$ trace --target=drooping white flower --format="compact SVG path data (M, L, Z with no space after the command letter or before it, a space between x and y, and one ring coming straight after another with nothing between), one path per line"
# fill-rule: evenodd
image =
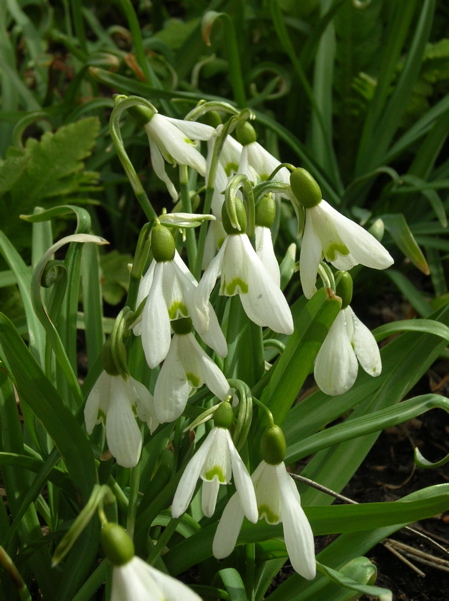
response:
M209 321L211 313L209 307L209 297L217 279L221 275L220 295L231 296L239 294L244 309L249 318L258 325L270 327L274 331L286 334L292 334L294 327L291 312L288 304L280 288L276 285L263 263L257 255L246 234L233 234L227 236L218 253L208 266L195 292L195 301L202 322L197 326L206 330L209 326ZM201 336L201 331L195 326Z
M231 391L227 380L219 368L214 362L204 351L194 337L192 333L180 334L175 333L172 338L167 355L158 375L154 392L154 406L157 417L161 423L175 421L183 412L190 394L193 388L198 388L205 384L213 394L217 396L220 400L224 400Z
M284 463L273 465L262 460L252 476L256 496L259 515L259 519L264 518L268 524L274 525L282 522L286 547L292 565L296 572L307 579L314 579L316 572L313 532L301 505L300 496L294 483L286 470ZM244 512L239 499L236 493L230 500L225 508L213 541L213 554L218 560L227 557L233 550L237 541L244 517Z
M84 413L87 433L91 434L95 425L102 422L105 426L107 443L110 451L122 467L134 467L139 461L142 445L142 437L140 429L136 421L135 412L142 421L147 423L152 433L159 424L155 414L152 395L145 386L130 376L112 375L103 371L87 397Z
M341 214L325 201L321 200L317 205L310 208L306 208L305 225L300 254L300 276L304 295L310 299L316 291L315 285L319 264L323 257L338 269L346 271L359 264L376 269L385 269L392 265L393 259L380 242L365 229Z
M176 579L161 572L148 564L138 557L135 556L126 563L113 567L111 594L111 601L201 601L200 597L188 587Z
M277 167L282 163L272 155L261 145L256 141L243 146L238 172L243 173L255 184L267 180ZM290 173L287 168L283 167L274 175L274 181L279 181L288 184L290 177Z
M201 447L195 454L185 469L177 488L173 501L172 510L173 517L178 517L185 512L193 496L198 478L202 478L202 509L205 517L211 517L214 513L220 485L225 485L229 483L233 475L243 514L254 523L258 520L258 511L253 484L245 466L235 447L228 428L214 427L210 432Z
M196 148L196 144L191 140L208 140L216 135L215 129L205 124L174 119L155 113L152 117L144 126L148 137L153 168L157 176L164 181L171 196L175 200L179 197L176 189L165 170L165 161L171 164L187 165L196 170L203 177L206 173L206 160Z
M332 396L342 394L352 387L357 377L359 363L369 375L376 377L381 374L382 367L379 349L376 341L370 330L359 320L350 306L349 306L339 312L330 329L315 359L314 372L316 383L323 392Z
M141 320L133 326L134 335L142 335L142 344L148 364L152 369L165 359L170 348L171 334L170 321L184 317L191 317L195 328L199 333L206 344L212 348L220 356L227 356L227 347L225 339L212 306L207 306L211 318L206 329L202 323L198 326L198 314L195 306L194 295L197 283L176 250L172 261L159 261L153 260L139 287L137 306L146 298Z

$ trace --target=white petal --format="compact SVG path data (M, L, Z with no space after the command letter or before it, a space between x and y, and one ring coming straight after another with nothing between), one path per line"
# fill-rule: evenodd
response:
M256 226L255 231L255 238L256 242L255 245L256 252L265 268L273 280L277 287L280 287L280 268L274 252L271 230L266 227Z
M224 510L220 520L213 540L212 549L214 557L221 559L226 557L231 554L236 544L243 521L244 513L240 503L238 494L236 492L231 498Z
M136 303L137 308L141 303L148 295L153 283L154 272L157 262L153 259L147 271L140 281L138 293Z
M266 180L276 168L280 165L280 161L272 155L261 145L257 141L248 145L249 163L256 171L262 180ZM276 174L273 181L280 181L289 184L290 180L290 172L285 168L281 168Z
M356 380L358 369L357 359L348 337L345 324L344 313L340 311L330 329L315 359L314 372L315 379L317 384L322 391L327 394L333 396L341 394L350 389Z
M197 140L206 141L212 139L216 136L216 130L212 127L206 124L201 123L193 121L189 121L176 119L168 117L164 118L174 125L179 129L187 136L193 140Z
M316 291L316 280L319 264L322 258L322 247L321 242L314 230L312 215L308 212L311 210L306 210L305 226L301 244L300 257L300 278L303 291L306 298L310 299Z
M192 314L192 319L195 319L195 328L200 335L208 330L210 319L209 314L210 308L209 297L221 272L223 258L227 243L227 237L221 248L204 273L194 293L194 299L197 310L195 317Z
M228 430L226 430L226 437L228 442L229 454L231 459L233 476L240 503L245 515L251 522L256 523L258 519L258 508L253 483L244 463L243 462L235 447L230 434Z
M156 383L154 391L154 407L157 419L161 423L170 422L176 420L182 413L185 407L192 387L187 378L186 371L180 357L179 348L180 339L184 337L174 334L167 356L160 370Z
M91 434L96 424L100 423L103 421L109 407L110 390L111 380L112 376L103 371L92 388L87 398L84 410L84 415L87 433Z
M225 400L230 393L229 383L220 369L204 351L199 345L195 339L193 339L198 351L198 363L202 380L213 394L217 396L221 401Z
M160 150L156 143L149 137L149 141L151 158L152 166L157 176L166 184L168 191L175 202L178 198L178 193L173 183L170 179L165 170L165 162Z
M142 316L142 345L148 365L152 368L156 367L160 362L164 360L169 350L171 335L170 322L164 297L162 285L163 279L163 263L158 263L154 272L153 284L149 293L147 299Z
M308 580L315 578L316 572L316 565L313 533L308 520L301 506L299 494L294 483L288 474L283 463L278 466L278 479L281 497L281 508L285 542L291 563L296 572Z
M151 434L158 427L159 423L157 419L154 407L154 399L147 387L133 378L129 377L128 381L132 387L134 396L136 403L136 407L138 418L147 423Z
M218 356L225 357L228 351L226 340L223 333L212 305L209 302L209 327L207 331L201 333L200 335L204 342L217 353ZM191 319L195 328L196 319ZM193 317L194 313L189 311Z
M358 360L363 369L370 375L376 377L380 375L382 370L382 365L380 353L376 340L370 330L359 320L350 307L348 307L352 314L354 329L352 341L354 346L354 350Z
M171 576L167 575L152 567L148 566L150 574L161 590L163 594L161 601L201 601L201 598L187 586Z
M282 519L281 514L281 502L280 493L277 476L277 466L271 465L262 460L252 476L258 507L259 519L264 517L267 523L274 525L279 523Z
M214 513L216 505L220 484L216 478L211 481L203 481L202 486L202 511L206 517L211 517Z
M143 561L135 556L131 561L121 566L114 566L112 576L111 601L149 601L165 601L162 592L154 580L151 576L150 572L145 570L139 563Z
M111 398L106 420L106 436L109 449L112 454L116 459L118 464L124 467L134 467L139 461L142 445L142 438L141 433L131 406L132 400L128 396L128 390L121 376L115 376L115 381L111 389Z
M174 497L172 507L172 516L176 518L183 514L186 510L194 493L197 481L200 476L201 470L208 453L213 443L214 436L210 436L212 430L199 449L197 449L194 455L186 467L177 487Z
M251 246L253 252L248 258L247 251L246 240L251 247L247 234L241 235L228 235L220 250L220 253L224 248L221 274L220 295L232 296L242 293L247 293L249 289L248 282L248 271L251 255L257 256Z
M294 329L293 319L290 308L281 290L273 281L253 249L247 236L242 236L246 254L248 262L248 294L241 294L241 300L245 311L250 319L260 326L267 326L276 332L287 334L291 334Z
M332 218L340 236L355 260L362 265L376 269L385 269L392 265L394 261L388 252L379 241L361 226L342 215L324 200L319 204L328 214Z

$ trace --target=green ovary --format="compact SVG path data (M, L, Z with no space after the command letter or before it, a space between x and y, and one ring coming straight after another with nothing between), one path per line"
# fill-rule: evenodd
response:
M175 320L175 319L188 316L188 311L186 305L181 301L175 301L168 309L169 316L170 320Z
M274 525L279 523L280 521L280 516L279 516L274 513L273 512L270 507L264 504L258 507L259 513L259 520L263 517L265 517L266 522L269 524Z
M200 378L194 374L190 372L186 372L186 375L187 379L193 388L197 388L200 386L201 382Z
M203 479L208 480L206 481L211 481L216 477L221 484L226 484L226 478L224 473L220 466L216 465L210 469L203 475Z
M230 282L224 284L222 291L226 296L233 296L238 293L247 294L248 292L248 284L239 278L235 278Z
M336 261L337 255L345 256L349 254L348 248L342 243L333 243L329 246L323 250L325 258L330 262Z

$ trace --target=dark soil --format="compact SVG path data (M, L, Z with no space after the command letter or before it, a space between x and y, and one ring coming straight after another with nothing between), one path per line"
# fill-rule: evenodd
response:
M425 458L431 461L437 461L449 454L449 416L445 411L436 409L400 426L388 429L383 432L360 468L342 494L358 502L380 502L393 501L422 488L438 484L449 482L449 464L437 469L424 469L416 468L413 461L413 450L417 446ZM440 559L446 560L447 565L437 568L432 557L423 558L430 564L421 563L419 557L408 555L405 559L411 562L411 567L380 543L367 555L378 568L377 585L392 589L394 601L447 601L449 597L449 553L437 548L423 538L405 529L391 536L393 540ZM413 395L434 392L448 397L449 361L441 361L420 383ZM448 512L412 525L445 548L449 549L449 506ZM360 601L371 601L371 597L363 596Z

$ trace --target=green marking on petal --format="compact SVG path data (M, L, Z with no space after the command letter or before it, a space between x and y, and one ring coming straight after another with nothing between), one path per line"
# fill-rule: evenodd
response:
M168 309L169 316L170 320L173 320L184 317L188 317L188 311L186 305L181 301L175 301Z
M188 138L184 138L184 142L190 145L195 146L196 146L195 142Z
M226 479L225 475L223 471L219 465L215 465L204 474L203 478L208 481L211 481L216 477L221 484L226 484Z
M187 380L188 380L193 388L197 388L199 387L201 382L199 377L194 374L190 372L189 372L187 373L186 374Z
M258 505L259 517L260 520L263 516L264 517L267 523L273 525L278 524L280 521L280 516L276 515L271 509L269 506L264 504L259 506Z
M229 296L233 296L236 294L248 294L248 283L243 281L239 278L235 278L230 282L225 284L221 291L223 295Z
M238 166L236 163L230 162L231 163L227 163L224 168L227 176L229 177L231 176L233 172L237 172L238 168Z
M342 243L332 243L330 246L323 250L325 258L330 262L332 262L336 260L338 254L342 256L345 256L349 254L348 248Z
M106 422L106 413L101 409L99 409L97 416L97 420L101 420L103 423L104 425Z

